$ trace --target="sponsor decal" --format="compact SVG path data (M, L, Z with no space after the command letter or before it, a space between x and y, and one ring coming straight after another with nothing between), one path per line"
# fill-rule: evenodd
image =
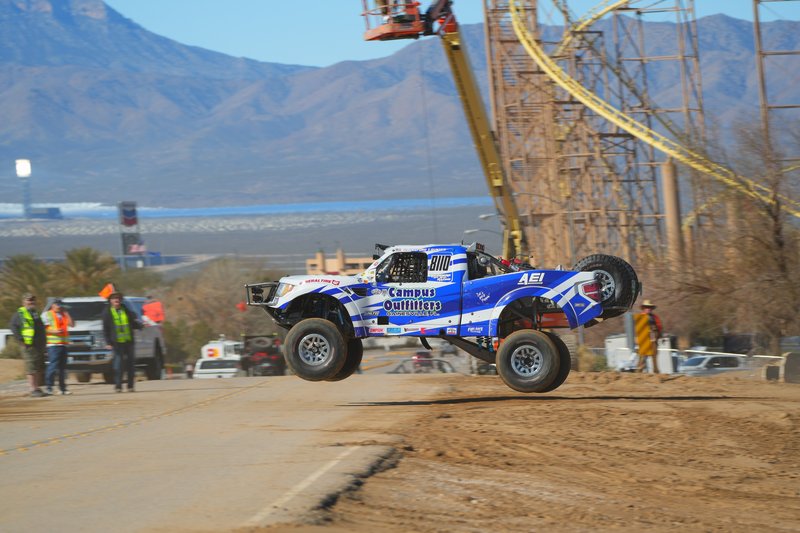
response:
M438 274L430 276L429 279L430 279L437 282L452 282L453 278L453 274L451 273L448 273L444 274Z
M367 310L362 313L363 316L368 317L373 316L377 316L379 315L379 311L375 310Z
M447 335L457 335L457 328L453 327L448 327L446 330Z
M394 316L427 316L438 315L442 309L442 305L441 301L431 299L436 297L436 289L432 288L402 289L403 288L390 288L386 290L386 294L390 299L384 300L383 307L387 315Z
M312 279L308 279L301 282L301 284L308 283L323 283L330 284L336 286L340 284L339 280L326 279L322 278L316 278Z
M383 291L381 289L373 288L370 292L370 294L374 295L378 295L382 294Z
M381 328L369 328L368 332L369 334L378 335L382 335L384 332L385 331Z
M482 291L479 291L476 295L479 301L483 303L486 303L490 298L490 294L486 293Z
M436 288L416 288L412 289L392 288L385 290L390 298L432 298L436 296Z
M432 272L445 272L449 269L452 258L450 255L432 255L430 258L430 263L429 270Z
M538 285L542 284L544 277L544 272L533 272L531 273L524 273L519 279L517 285Z
M482 333L484 328L476 326L472 326L467 328L467 332L472 333Z
M418 332L420 331L419 328L403 328L403 331L406 332Z
M402 328L397 327L393 327L391 328L387 328L386 330L387 334L398 334L402 333Z

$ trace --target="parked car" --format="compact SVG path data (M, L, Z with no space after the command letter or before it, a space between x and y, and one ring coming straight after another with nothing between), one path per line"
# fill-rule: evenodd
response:
M248 375L257 376L281 376L286 374L287 365L281 349L281 345L280 341L275 334L265 334L263 335L243 335L244 347L242 357L242 368L246 371Z
M732 355L696 355L686 360L679 365L679 372L687 375L698 376L714 375L728 372L746 370L743 357Z
M231 378L241 374L241 366L239 361L234 359L199 359L195 367L192 379Z
M257 359L257 362L250 367L250 371L253 376L281 376L286 374L286 364L283 355L279 352L267 353Z

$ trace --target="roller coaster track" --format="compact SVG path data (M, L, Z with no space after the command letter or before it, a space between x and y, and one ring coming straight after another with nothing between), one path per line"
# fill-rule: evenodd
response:
M562 39L553 52L551 57L561 57L572 43L576 35L586 30L609 13L622 6L634 4L643 0L605 0L593 8L577 21L571 22L567 0L553 0L555 6L563 14L565 30ZM608 68L631 93L643 103L648 99L642 94L639 88L632 78L623 70L607 60L593 45L588 44L594 51L604 67ZM675 125L661 114L655 114L654 118L670 133L678 139L681 135Z
M793 216L800 218L800 202L781 194L776 195L774 190L738 174L669 139L645 126L612 106L584 87L565 72L546 52L529 31L525 24L524 15L515 0L510 0L509 5L513 27L518 39L530 56L550 78L554 82L576 99L605 119L634 136L684 164L704 174L708 175L738 192L767 204L774 205L780 200L782 209ZM579 23L584 29L590 23L609 11L617 4L628 3L619 1L611 3L607 1L593 11Z

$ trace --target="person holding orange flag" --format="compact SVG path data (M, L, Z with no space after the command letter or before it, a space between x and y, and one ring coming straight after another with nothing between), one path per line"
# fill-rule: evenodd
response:
M45 382L48 394L53 394L56 374L58 374L60 394L65 395L73 394L66 387L66 372L67 346L69 342L68 328L75 326L72 319L64 307L61 299L55 299L51 304L49 309L42 314L42 320L45 326L48 359L45 377Z

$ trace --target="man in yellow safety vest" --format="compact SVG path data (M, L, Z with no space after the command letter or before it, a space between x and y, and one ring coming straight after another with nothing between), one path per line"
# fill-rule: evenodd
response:
M10 323L10 328L16 340L22 344L23 354L28 383L31 397L36 397L48 396L39 387L39 382L44 363L44 354L46 342L44 326L39 315L36 311L36 297L31 293L25 293L22 298L22 305L12 317Z
M45 380L48 394L52 394L56 375L58 373L60 394L64 395L73 394L66 388L66 376L67 346L69 342L68 328L75 326L61 299L55 299L48 310L41 315L46 331L47 351L48 359Z
M108 348L114 350L113 365L115 380L115 392L122 392L122 381L123 373L127 373L127 392L134 392L135 376L135 355L134 330L142 329L143 326L136 314L123 303L123 296L121 292L115 290L109 297L109 305L103 315L103 329Z

